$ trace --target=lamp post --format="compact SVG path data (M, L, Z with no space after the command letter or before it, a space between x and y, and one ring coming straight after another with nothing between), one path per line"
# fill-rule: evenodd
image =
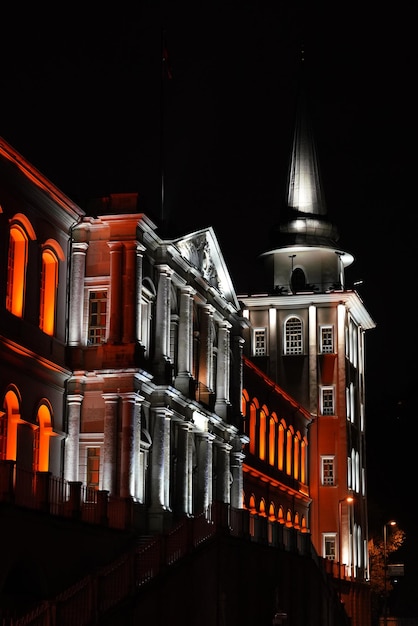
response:
M384 524L383 529L384 554L384 603L383 610L384 622L384 626L387 626L387 526L396 526L396 521L392 520Z
M342 591L341 573L342 557L342 539L341 535L342 527L342 503L345 502L350 505L354 500L353 496L348 495L344 498L338 501L338 571L339 593L339 599L341 603Z

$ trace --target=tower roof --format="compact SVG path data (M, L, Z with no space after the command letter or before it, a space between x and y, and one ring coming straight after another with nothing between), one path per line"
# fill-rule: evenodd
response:
M287 202L281 217L277 245L282 246L298 245L336 247L339 236L338 229L327 218L327 208L321 180L314 135L312 128L304 79L302 74L299 92L292 148L290 158L287 188Z

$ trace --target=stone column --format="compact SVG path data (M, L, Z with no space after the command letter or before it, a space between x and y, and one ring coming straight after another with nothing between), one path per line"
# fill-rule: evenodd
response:
M145 247L141 244L137 242L136 249L136 286L135 290L136 294L136 341L141 343L142 335L142 290L143 268L143 252L145 251Z
M88 248L88 243L77 242L73 242L71 252L71 273L70 284L69 307L69 336L68 340L69 346L78 346L82 344L83 334L84 289L86 257L86 253Z
M218 342L217 365L216 396L215 411L221 418L226 419L227 417L227 406L229 403L229 389L230 367L230 357L229 353L230 345L230 332L231 324L224 319L218 326Z
M190 394L190 381L192 377L192 371L193 327L193 296L195 292L190 286L186 286L181 289L180 302L180 315L178 335L178 347L177 368L178 374L176 378L175 385L177 389L187 396Z
M213 375L212 371L213 361L213 314L214 308L210 305L200 306L200 310L199 357L199 382L208 390L213 390Z
M125 250L123 285L123 332L122 339L124 343L131 343L135 341L135 287L136 259L136 242L127 242L124 244Z
M197 484L196 513L204 512L208 518L210 507L212 503L212 483L213 461L213 441L215 437L208 432L196 433L198 463L197 474Z
M231 480L230 469L230 457L231 445L226 443L220 443L216 442L216 451L217 455L216 460L216 489L215 500L229 504L230 502L230 484Z
M134 421L134 496L136 500L142 502L144 495L142 492L142 475L145 470L142 466L141 445L142 417L142 402L144 401L144 397L137 394L135 396Z
M78 481L79 467L79 440L80 428L82 395L78 394L67 395L68 421L67 431L68 433L65 442L65 462L64 475L67 481Z
M192 505L192 449L191 442L190 423L184 422L176 422L177 434L177 461L176 484L176 512L185 515L192 514L193 510Z
M171 417L172 413L167 407L151 407L152 429L151 480L151 507L154 512L158 512L169 509L170 466L170 437Z
M231 502L231 506L238 509L243 509L243 474L242 465L246 455L240 450L238 451L232 451L230 455L230 463L232 478L232 482L230 492Z
M120 395L122 402L122 424L120 456L120 478L119 493L121 497L133 497L134 493L134 480L135 476L134 469L135 433L134 423L135 413L135 393L125 393Z
M121 307L122 285L122 277L121 273L122 265L122 258L123 244L119 242L107 242L110 249L110 283L111 287L110 294L110 312L109 335L109 343L119 343L121 340Z
M118 410L119 396L116 394L102 394L105 401L104 435L103 452L103 489L109 491L110 495L117 495L116 488L117 432Z
M166 366L169 360L169 346L170 314L171 279L172 271L167 265L161 265L157 267L159 274L156 307L155 342L155 358L154 362L156 379L157 384L166 382Z

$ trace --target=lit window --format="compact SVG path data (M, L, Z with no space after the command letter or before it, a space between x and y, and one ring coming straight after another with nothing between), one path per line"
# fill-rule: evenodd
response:
M336 559L336 534L324 534L323 537L323 554L324 558L332 560Z
M266 336L266 328L256 328L253 332L253 356L264 356L267 354L266 345L267 347Z
M322 485L327 486L333 486L335 483L335 460L333 456L325 456L321 458L321 481Z
M334 353L333 330L333 326L321 326L320 331L320 351L322 354L329 353Z
M26 281L26 273L28 254L28 238L24 229L20 225L16 224L11 227L10 233L8 255L8 272L6 302L6 307L10 312L18 317L23 317L23 312Z
M302 322L299 318L295 317L291 317L286 321L285 326L285 344L284 346L286 355L294 355L303 353L302 326Z
M34 438L34 456L33 465L35 471L48 471L49 467L49 454L50 438L54 436L52 425L51 409L47 405L43 404L39 407L37 417L38 427L35 431Z
M100 344L105 342L106 338L107 312L107 291L91 291L89 294L89 318L88 339L88 343L92 345Z
M100 466L100 448L87 448L87 487L90 489L99 490Z
M49 249L45 249L42 254L42 267L41 290L40 315L40 328L47 334L52 336L54 334L55 322L56 298L58 279L58 260L54 252Z
M335 415L334 402L334 387L322 387L320 397L320 410L322 415Z

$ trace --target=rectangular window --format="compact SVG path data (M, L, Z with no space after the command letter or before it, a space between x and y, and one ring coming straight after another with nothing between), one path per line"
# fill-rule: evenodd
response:
M333 456L325 456L321 458L321 484L325 486L331 486L335 485L335 460Z
M333 326L321 326L320 331L320 353L323 354L330 353L334 353L333 332Z
M265 356L267 353L266 328L256 328L253 332L253 356Z
M323 554L324 558L331 560L336 560L336 534L323 534Z
M91 345L97 345L105 342L106 338L107 310L107 291L91 291L89 294L89 316L88 339L88 343Z
M99 483L100 461L100 448L87 448L87 487L95 490L99 489Z
M322 415L335 415L334 402L334 387L321 387L320 404L320 410Z

